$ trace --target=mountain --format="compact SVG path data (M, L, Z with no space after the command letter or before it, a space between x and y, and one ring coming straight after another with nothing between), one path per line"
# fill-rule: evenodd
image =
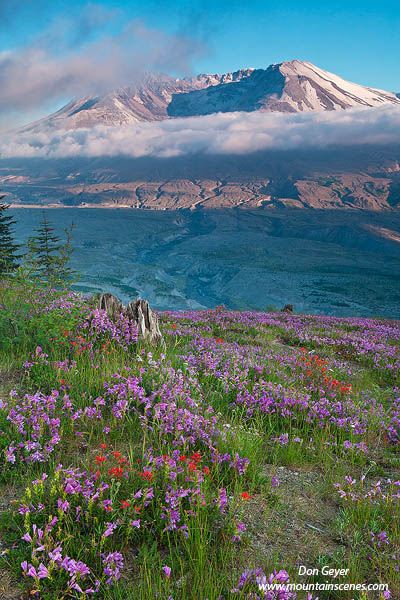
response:
M67 129L88 128L98 125L109 125L114 126L143 121L156 121L168 118L167 109L175 96L180 95L214 86L225 85L234 82L238 82L252 73L254 69L244 69L221 75L202 74L192 78L177 79L161 73L146 73L138 85L125 87L111 92L101 97L85 97L73 100L58 111L40 120L20 129L20 133L31 132L49 128Z
M393 93L361 86L347 81L333 74L318 68L310 63L296 60L272 65L267 70L259 69L250 72L249 76L227 86L223 84L179 95L174 95L167 109L169 116L182 116L210 114L215 112L250 111L261 110L273 112L303 112L329 110L340 110L356 107L373 107L388 103L400 105L399 98Z
M270 150L235 155L190 154L168 158L116 156L83 157L52 159L42 158L0 159L0 185L9 203L19 206L57 206L131 208L158 210L242 208L337 210L387 212L400 211L400 145L371 144L338 145L317 149L304 147L296 150ZM196 77L180 79L161 74L146 73L139 84L113 91L103 96L74 99L57 112L20 130L26 133L91 128L97 125L120 125L232 111L262 111L290 113L320 111L341 111L355 107L400 106L400 95L351 83L310 63L296 60L272 65L266 69L244 69L221 75L202 74ZM399 244L399 239L386 232L393 243Z
M143 121L155 121L169 118L211 114L218 112L251 111L290 112L328 111L348 109L354 107L375 107L384 104L400 105L400 95L351 83L308 62L295 60L272 65L265 69L244 69L221 75L203 74L196 77L180 79L161 74L147 73L138 85L121 88L103 96L74 99L57 112L23 128L19 132L36 132L45 129L63 129L90 128L96 125L118 125Z

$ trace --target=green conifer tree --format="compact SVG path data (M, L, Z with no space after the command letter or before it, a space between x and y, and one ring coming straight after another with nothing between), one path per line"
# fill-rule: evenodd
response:
M55 233L55 229L47 218L43 210L43 216L39 227L35 230L38 235L31 237L28 241L28 247L29 253L26 262L32 277L46 282L50 285L68 287L77 276L76 272L69 266L70 257L73 251L71 243L72 239L72 231L75 227L72 222L70 229L63 229L66 237L64 244L62 243L59 236Z
M55 230L47 219L44 210L42 215L42 220L39 226L36 230L37 235L32 237L28 240L28 246L32 261L34 264L35 276L40 279L44 279L50 283L55 277L57 273L59 262L59 254L62 247L59 236L55 234Z
M9 207L9 205L0 203L0 278L15 271L18 267L19 264L18 259L22 256L17 253L21 246L15 243L13 235L13 227L16 222L13 217L13 216L5 214ZM1 201L5 196L0 196Z

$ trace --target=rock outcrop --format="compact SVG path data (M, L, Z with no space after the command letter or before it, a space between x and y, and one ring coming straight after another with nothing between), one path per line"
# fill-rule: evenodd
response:
M140 298L137 298L125 306L112 294L106 293L99 296L98 303L98 308L106 311L109 316L114 316L123 314L133 321L137 323L139 339L149 340L152 344L162 342L163 338L159 327L157 315L151 309L147 301Z

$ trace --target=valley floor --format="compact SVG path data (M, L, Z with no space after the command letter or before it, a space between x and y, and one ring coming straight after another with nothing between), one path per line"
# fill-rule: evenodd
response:
M59 232L75 223L71 264L81 275L76 289L85 293L110 292L127 302L136 295L145 298L158 310L204 309L224 304L237 310L277 310L289 302L294 305L296 312L331 314L339 316L352 316L400 318L400 216L395 213L356 212L342 211L273 210L169 211L78 209L48 210L45 215ZM15 209L12 213L17 221L16 240L24 245L40 223L41 213L35 209Z

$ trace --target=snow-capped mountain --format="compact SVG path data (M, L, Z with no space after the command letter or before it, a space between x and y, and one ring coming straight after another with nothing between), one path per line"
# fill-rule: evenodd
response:
M86 97L71 101L59 111L19 130L23 132L39 131L49 128L64 129L89 128L99 124L116 125L141 121L154 121L168 118L210 114L220 112L247 111L294 112L342 110L354 107L374 107L386 104L400 105L400 95L351 83L308 62L294 60L272 65L265 69L244 69L221 75L204 74L193 78L178 79L162 74L146 74L140 84L119 89L101 97Z
M99 124L108 125L118 125L143 121L155 121L168 118L167 108L171 104L173 97L205 88L237 82L253 73L253 69L243 69L235 72L221 75L202 74L192 78L179 79L160 73L146 73L139 84L135 86L129 86L113 91L102 97L85 97L73 100L58 111L21 129L21 131L27 132L48 127L53 128L75 129L85 127L92 127Z
M223 84L174 96L167 109L170 116L202 115L217 112L246 111L262 110L274 112L301 112L348 109L354 107L373 107L388 103L400 105L399 100L395 94L351 83L310 63L295 60L272 65L266 70L260 69L254 70L245 78L228 86Z

